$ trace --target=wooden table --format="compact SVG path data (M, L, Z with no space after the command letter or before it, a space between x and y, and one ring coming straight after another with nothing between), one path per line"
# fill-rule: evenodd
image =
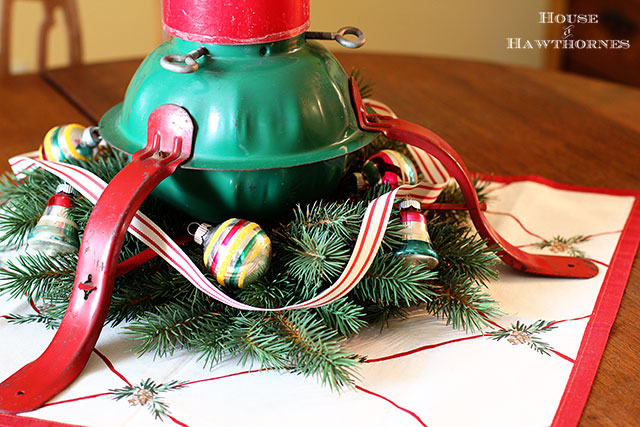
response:
M419 123L437 132L456 148L471 170L508 175L536 174L564 183L640 190L640 90L560 73L447 59L383 55L350 54L338 56L347 71L356 66L375 85L374 96L392 106L400 117ZM5 136L0 155L3 161L11 155L35 148L47 129L53 125L77 121L82 123L96 122L107 109L122 99L128 83L140 61L132 60L49 71L43 76L48 85L35 76L14 77L0 84L2 99L0 124ZM636 258L627 289L580 424L584 426L607 425L633 425L640 417L640 363L636 352L640 349L640 333L637 320L640 315L640 261Z

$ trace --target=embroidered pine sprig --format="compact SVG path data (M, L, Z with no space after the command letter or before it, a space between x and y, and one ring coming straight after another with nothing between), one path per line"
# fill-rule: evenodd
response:
M575 247L575 245L589 240L589 236L578 235L567 238L558 235L549 240L548 240L535 244L534 247L541 249L549 248L552 252L561 253L566 253L571 256L580 257L584 257L586 256L585 252Z
M490 338L498 341L506 338L512 345L526 344L536 351L542 354L549 355L553 348L547 343L541 340L538 334L550 331L557 327L552 325L553 321L538 320L531 325L527 325L518 321L509 328L504 330L491 331L485 334Z
M160 394L178 389L185 386L186 382L182 382L173 380L162 384L157 384L152 379L148 378L141 381L139 385L133 386L126 386L122 388L109 390L112 394L112 399L119 400L126 398L128 402L131 406L147 406L151 413L157 419L162 420L170 414L168 405Z

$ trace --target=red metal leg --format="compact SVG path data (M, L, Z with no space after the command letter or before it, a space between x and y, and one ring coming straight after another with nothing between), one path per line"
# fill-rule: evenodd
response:
M537 255L526 253L515 247L502 238L483 215L475 190L467 169L459 155L441 138L431 131L413 123L399 119L367 112L354 80L351 78L351 86L352 98L360 126L364 131L378 131L391 139L418 147L438 159L459 184L472 220L479 234L491 244L498 245L501 249L499 255L504 262L515 268L528 273L549 276L576 278L587 278L594 277L598 272L597 266L589 260L576 257Z
M101 331L111 299L119 254L127 229L142 201L162 180L174 172L178 166L191 156L194 126L190 116L183 108L173 105L163 105L154 110L149 119L147 146L133 155L132 162L116 175L98 201L89 219L81 244L73 291L69 305L61 324L51 344L39 358L25 366L0 384L0 411L11 413L23 412L37 409L72 382L82 371L93 349Z

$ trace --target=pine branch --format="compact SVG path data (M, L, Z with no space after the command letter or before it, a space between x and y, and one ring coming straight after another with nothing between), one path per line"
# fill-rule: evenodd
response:
M471 279L485 286L490 281L498 280L498 275L495 267L500 261L496 254L497 248L488 247L484 241L479 239L467 226L459 223L445 221L441 219L429 224L429 230L433 245L440 258L438 269L441 281L450 282L458 282L463 278Z
M340 275L350 256L350 249L342 240L333 238L332 234L315 229L308 232L304 227L295 236L289 233L283 237L288 240L288 245L283 248L283 262L288 274L316 292L321 285L333 281Z
M342 298L330 304L316 309L316 311L324 325L341 335L347 337L357 334L363 327L367 325L364 308L347 298Z
M490 324L488 320L493 319L502 314L497 308L497 302L482 290L483 289L472 281L468 280L457 285L449 283L440 284L434 287L437 296L426 303L426 310L433 315L446 319L447 325L451 325L454 329L462 329L466 331L478 330Z
M389 324L389 320L394 319L405 319L409 316L408 308L376 303L373 303L366 306L366 321L370 324L379 324L381 332Z
M411 265L392 254L385 254L377 257L358 286L351 293L352 297L361 301L399 307L406 307L431 300L436 295L432 289L433 285L429 282L437 277L437 272L426 269L423 265Z
M347 244L353 245L357 239L368 204L376 198L392 190L390 186L385 184L372 187L367 193L363 194L361 200L319 201L305 207L297 206L294 210L294 216L292 220L282 227L282 231L277 230L275 234L286 233L283 242L287 242L291 237L301 238L304 234L319 233L330 235L334 239L336 238ZM398 246L402 241L402 224L395 215L389 221L383 241L384 248L389 249Z
M61 320L66 310L67 304L59 305L47 310L42 310L38 313L28 314L10 314L8 320L9 323L20 325L25 324L39 323L44 325L46 329L56 330L60 326Z
M242 313L235 317L224 337L224 342L216 343L221 347L227 349L231 355L239 357L239 362L243 365L248 365L252 368L255 362L263 369L269 368L281 370L291 368L290 358L291 342L282 339L275 331L277 326L272 315L257 313ZM213 355L222 353L219 348L209 350ZM214 359L209 354L206 359Z
M261 313L251 312L241 313L228 324L228 328L222 339L207 337L198 337L193 350L200 351L205 362L212 363L222 358L224 352L228 351L230 356L238 356L240 364L252 367L256 363L263 369L274 369L300 373L306 376L317 376L322 383L336 390L350 384L354 380L356 367L361 363L362 359L342 348L344 338L322 324L312 310L281 313Z
M333 390L338 390L345 386L350 385L356 377L356 368L363 359L343 349L344 338L340 336L334 331L327 328L316 320L314 316L303 311L295 311L288 313L275 313L273 317L281 324L280 336L286 340L291 346L290 354L294 365L293 370L305 376L319 376L321 383L327 385Z
M354 78L358 87L360 94L363 99L371 97L373 93L373 89L374 85L371 81L365 78L360 69L352 68L350 74L350 78Z
M331 203L323 201L319 201L304 207L298 205L294 210L294 218L285 228L291 235L297 236L305 232L310 233L317 230L321 232L333 233L334 237L344 242L350 242L356 239L362 220L362 216L366 207L361 203Z
M28 234L36 224L44 211L49 197L55 193L55 189L61 181L42 170L37 169L26 172L24 180L20 181L11 173L5 173L0 180L0 200L4 203L0 209L0 240L3 244L20 246L24 244Z
M25 296L32 300L47 299L68 300L72 290L78 256L74 254L63 254L56 256L49 256L39 253L21 255L14 259L7 260L5 269L0 269L0 295L7 295L11 298L21 298Z
M293 280L279 268L274 268L272 272L249 286L245 286L239 291L237 295L242 302L246 304L258 307L271 308L276 308L292 304L296 302L301 290L298 282Z
M157 313L148 313L125 326L125 333L140 343L132 350L139 353L153 351L155 356L161 356L172 355L177 348L189 348L192 341L199 342L199 334L209 332L213 329L220 329L225 327L229 319L224 310L216 305L206 308L201 306L195 307L186 307L180 303L173 302L165 304Z
M52 179L49 173L41 169L33 169L22 173L26 176L22 180L18 180L14 174L10 172L6 172L0 179L0 202L5 203L17 199L27 199L45 206L48 199L61 181L57 178Z

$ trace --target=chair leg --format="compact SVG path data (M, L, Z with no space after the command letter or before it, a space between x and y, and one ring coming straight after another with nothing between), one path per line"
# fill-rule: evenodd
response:
M82 44L80 30L80 25L78 15L76 0L65 0L62 5L67 25L67 34L69 45L69 57L70 65L80 65L82 62Z
M10 37L11 33L11 17L13 10L13 5L15 0L3 0L2 10L2 14L0 22L0 77L5 76L9 74L9 66L11 47Z
M46 69L48 54L48 35L55 21L55 17L54 15L55 9L58 5L58 1L51 2L43 1L44 17L40 27L39 36L39 44L40 48L38 53L37 64L37 70L40 74Z

